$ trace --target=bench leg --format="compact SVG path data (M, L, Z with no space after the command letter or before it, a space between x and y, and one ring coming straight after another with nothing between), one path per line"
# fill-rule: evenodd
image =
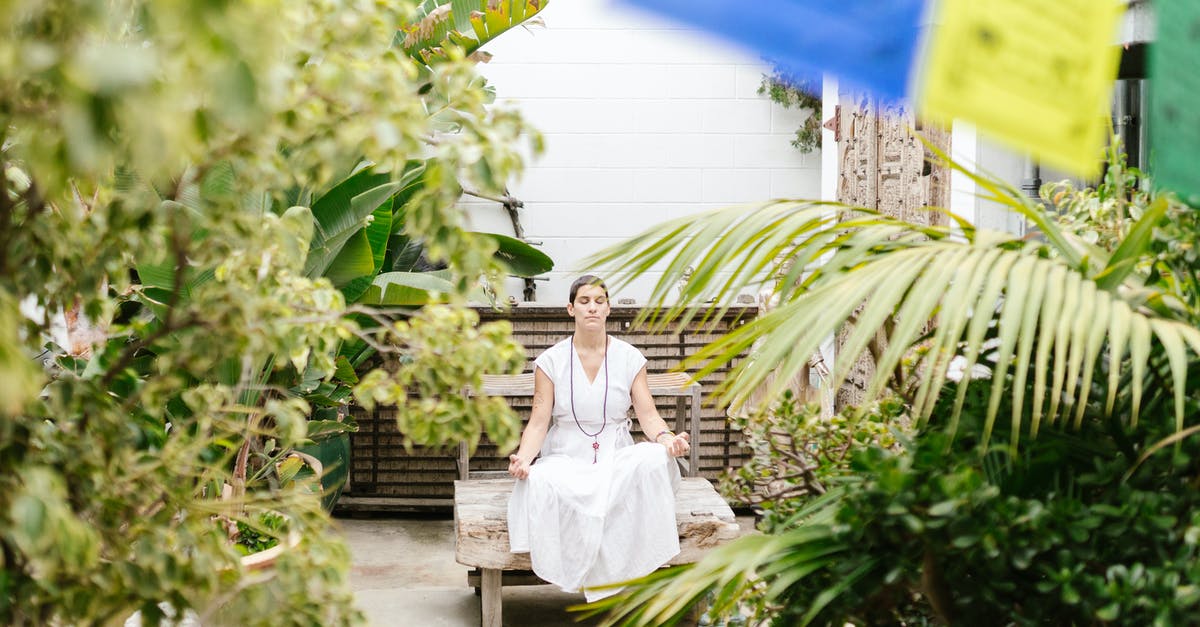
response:
M482 627L502 627L502 603L501 570L483 568L481 575L481 621Z

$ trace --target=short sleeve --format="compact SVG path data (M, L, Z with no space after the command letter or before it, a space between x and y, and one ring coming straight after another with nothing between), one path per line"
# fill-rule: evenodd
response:
M632 381L647 363L647 359L640 350L631 344L626 344L628 348L628 354L627 359L629 378Z
M555 347L552 346L541 353L534 361L534 365L535 371L540 368L553 382L555 378L557 370L556 371Z

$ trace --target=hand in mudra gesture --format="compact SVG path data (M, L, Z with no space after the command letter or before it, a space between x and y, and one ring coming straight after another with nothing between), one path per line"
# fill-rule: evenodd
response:
M508 473L515 478L520 479L525 479L529 476L530 463L516 454L509 455L509 462Z
M661 437L660 441L667 449L670 455L674 457L680 457L687 454L690 449L689 435L685 432L674 436L669 439Z

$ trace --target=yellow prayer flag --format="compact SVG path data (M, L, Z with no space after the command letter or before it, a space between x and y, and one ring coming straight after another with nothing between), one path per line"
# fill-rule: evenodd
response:
M918 88L918 113L945 122L957 118L974 123L978 128L1052 166L1086 176L1096 174L1108 127L1109 98L1119 59L1115 38L1124 3L1112 0L941 0Z

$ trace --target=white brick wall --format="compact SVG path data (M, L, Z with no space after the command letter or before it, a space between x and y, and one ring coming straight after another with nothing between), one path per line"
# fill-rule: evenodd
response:
M542 13L547 28L511 31L488 46L495 59L480 68L496 88L499 103L518 107L530 122L545 134L546 151L510 189L526 205L521 217L528 239L539 241L557 264L550 281L537 284L539 302L565 302L570 281L581 271L580 260L607 245L617 243L658 222L726 205L785 197L817 198L820 194L820 154L803 155L789 145L801 114L785 111L756 93L762 74L770 69L752 54L692 30L601 0L553 0ZM511 233L507 217L497 205L469 203L473 228ZM644 302L657 275L614 295ZM521 297L521 282L512 281L508 293Z

